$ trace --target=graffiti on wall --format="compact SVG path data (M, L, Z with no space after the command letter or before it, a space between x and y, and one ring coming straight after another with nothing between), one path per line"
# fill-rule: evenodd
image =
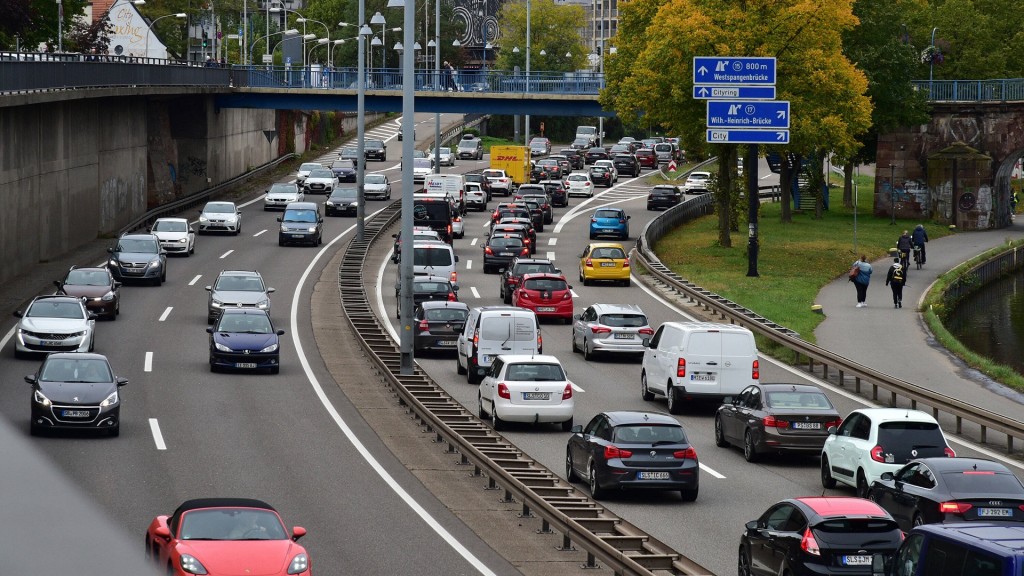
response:
M184 185L188 183L194 178L197 178L205 182L207 174L207 160L191 156L187 156L182 163L178 172L178 176Z

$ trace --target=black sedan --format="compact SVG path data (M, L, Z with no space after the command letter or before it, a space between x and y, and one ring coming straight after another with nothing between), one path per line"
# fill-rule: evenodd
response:
M759 383L746 387L740 394L718 408L715 419L715 432L716 444L720 447L727 447L732 444L742 445L747 462L755 462L761 454L775 452L799 452L807 454L820 454L826 440L829 436L828 429L841 425L841 416L821 390L813 385Z
M873 482L868 496L890 513L904 531L909 531L915 526L928 523L972 521L1024 521L1024 487L1016 476L1002 464L984 459L936 457L913 460L894 473L883 473L880 480Z
M511 304L512 300L512 294L518 286L521 279L524 274L546 273L555 274L561 274L561 271L549 260L543 259L521 258L515 258L502 274L499 283L499 293L505 304Z
M566 462L566 476L569 482L587 479L593 499L601 499L613 490L626 489L679 490L684 501L696 501L699 488L699 464L696 450L689 442L681 424L669 415L655 412L616 411L597 414L585 427L574 426L567 445Z
M613 158L613 164L620 175L625 175L627 174L633 177L636 177L640 175L641 171L639 164L635 156L630 153L624 154L615 154Z
M519 235L495 233L489 236L483 247L483 270L485 274L508 266L515 257L528 257L530 253L530 247L524 243L524 239Z
M375 159L373 160L386 161L387 159L386 148L384 142L378 139L368 139L364 141L364 155L366 160Z
M667 209L680 203L682 196L682 192L677 186L669 185L656 185L650 191L647 198L647 210Z
M30 434L37 435L48 430L85 430L105 432L113 436L119 435L120 413L119 388L127 384L127 379L114 376L106 356L89 353L52 353L45 358L38 373L25 377L25 381L31 385L33 393L31 405Z
M469 314L469 307L464 303L446 301L425 301L417 306L414 315L415 334L414 339L414 348L417 352L425 350L455 351L458 337L463 330Z
M430 301L458 302L457 296L458 286L453 284L447 277L426 275L414 277L412 281L413 302L414 306ZM395 293L397 301L396 318L401 319L401 282L397 282L395 286Z
M330 168L338 179L342 182L356 182L356 168L353 160L346 159L344 160L340 159L333 162Z
M209 363L211 373L223 369L240 369L244 370L261 369L274 374L279 373L280 363L280 336L286 332L275 328L266 310L248 308L230 308L224 309L216 325L206 328L209 335Z
M880 554L885 561L892 557L903 541L902 532L889 514L872 501L850 497L805 497L784 500L772 505L756 520L748 522L741 537L738 555L738 574L745 576L774 576L779 574L808 575L840 574L845 575L872 575L873 555Z
M610 187L614 180L614 175L610 168L606 166L594 166L589 169L589 176L595 187L599 185L602 185L606 187Z
M584 155L585 164L588 165L594 164L597 160L610 159L608 151L602 147L591 147Z

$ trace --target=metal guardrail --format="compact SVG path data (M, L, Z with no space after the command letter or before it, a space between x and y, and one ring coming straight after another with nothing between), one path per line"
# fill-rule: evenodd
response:
M816 363L821 365L824 378L828 379L830 367L836 369L839 384L844 386L847 376L854 378L855 392L860 393L864 382L871 386L871 398L877 401L880 388L890 393L889 406L896 406L898 397L908 399L912 408L917 409L918 403L931 408L934 418L944 413L955 417L955 433L963 434L963 421L976 425L981 443L986 443L989 429L1005 434L1007 453L1013 453L1015 438L1024 440L1024 423L958 399L888 375L802 340L794 332L681 278L662 263L652 249L655 242L676 226L703 214L704 204L710 204L709 194L685 202L667 211L649 223L638 238L635 252L639 261L658 282L734 324L738 324L796 353L798 365L802 357L807 357L807 371L813 374Z
M226 90L231 84L231 70L224 68L212 68L183 65L144 64L118 61L104 62L66 61L11 61L0 59L0 93L15 93L56 90L122 87L140 88L147 87L220 87Z
M1017 102L1024 101L1024 79L994 79L990 80L969 80L913 81L912 85L916 91L925 93L929 102Z

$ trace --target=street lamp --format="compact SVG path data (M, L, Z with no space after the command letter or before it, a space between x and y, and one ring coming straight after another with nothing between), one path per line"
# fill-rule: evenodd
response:
M890 172L890 180L889 184L890 186L891 208L891 225L895 225L895 201L896 191L894 181L894 170L895 166L894 162L889 164Z
M161 16L153 20L147 28L146 35L145 45L146 49L146 57L149 58L149 40L150 32L155 23L162 19L169 17L182 18L186 18L188 14L184 13L174 13Z
M326 38L321 38L316 40L316 42L310 42L314 45L306 52L306 60L310 62L312 53L318 46L327 44L331 41Z
M268 57L273 51L270 46L269 41L269 37L278 35L282 34L286 36L291 36L299 34L299 31L296 29L288 29L281 31L275 32L259 38L254 42L250 48L250 59L253 59L251 53L252 49L258 42L262 40L266 40L267 52ZM274 48L276 49L276 44Z
M929 59L929 97L931 97L932 83L933 78L934 58L932 54ZM933 27L931 33L930 48L933 48L935 44L935 35L939 27Z
M381 25L382 29L381 46L385 45L386 39L385 32L386 18L378 11L371 17L370 22L371 25ZM381 69L386 67L386 55L384 50L382 49Z

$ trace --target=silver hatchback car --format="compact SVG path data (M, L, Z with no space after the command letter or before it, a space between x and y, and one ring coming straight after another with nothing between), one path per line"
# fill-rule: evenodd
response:
M269 311L271 305L269 295L276 290L266 286L260 273L256 271L226 270L220 273L213 285L205 288L209 293L208 304L208 323L214 323L221 315L223 310L227 308L252 308Z
M581 313L574 316L572 339L573 352L582 351L586 360L591 360L599 353L633 354L639 356L644 353L643 339L651 337L654 333L646 316L638 305L626 304L592 304Z

